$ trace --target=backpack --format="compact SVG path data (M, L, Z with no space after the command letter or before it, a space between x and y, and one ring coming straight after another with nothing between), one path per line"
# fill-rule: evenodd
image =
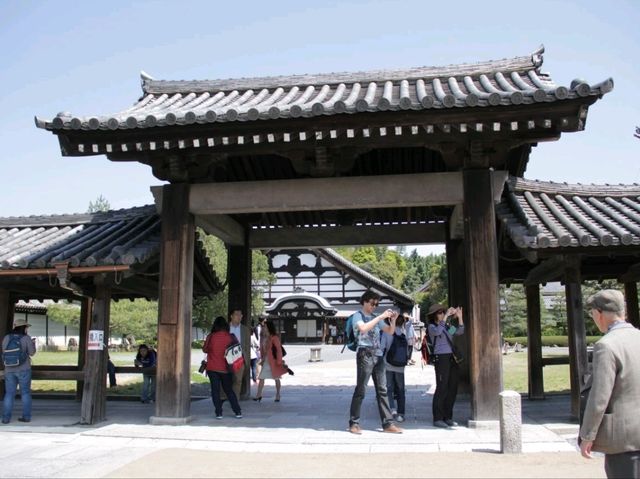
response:
M5 366L18 366L26 362L28 357L27 351L22 349L21 341L22 335L16 334L10 334L6 348L3 349L3 362Z
M423 337L420 352L421 350L422 359L424 363L431 365L435 365L435 357L433 353L434 349L433 350L434 346L432 342L429 334L428 333Z
M408 343L405 334L397 335L399 334L394 333L392 342L386 354L386 359L387 363L393 366L400 367L406 366L409 360L408 353Z
M350 316L347 320L345 328L345 333L346 337L345 346L343 346L342 353L345 347L352 351L356 351L358 346L358 338L355 333L354 328L356 321L356 316L360 314L362 316L360 312L356 312Z

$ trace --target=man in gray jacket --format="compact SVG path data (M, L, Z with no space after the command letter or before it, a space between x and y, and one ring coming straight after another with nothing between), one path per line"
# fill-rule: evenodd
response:
M599 330L606 334L594 345L592 383L580 430L581 454L586 458L591 458L591 450L605 453L605 471L608 478L640 478L640 415L638 409L640 402L640 331L625 321L625 304L622 292L615 290L604 290L592 295L585 304Z

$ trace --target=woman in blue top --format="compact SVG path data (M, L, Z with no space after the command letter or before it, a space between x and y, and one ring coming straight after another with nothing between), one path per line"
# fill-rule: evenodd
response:
M462 308L447 308L440 304L433 304L428 311L428 331L433 347L434 361L436 376L436 389L433 400L433 414L434 426L444 428L458 426L453 419L453 408L456 398L459 379L459 367L452 354L453 335L460 335L464 333L463 314ZM459 326L455 327L451 324L450 318L457 318Z
M134 366L143 368L143 386L141 398L141 402L145 404L155 401L155 370L152 374L144 371L156 367L157 357L156 352L145 344L140 344L137 355L134 361Z

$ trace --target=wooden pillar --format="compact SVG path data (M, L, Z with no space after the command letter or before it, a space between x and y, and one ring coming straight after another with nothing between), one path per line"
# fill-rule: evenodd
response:
M462 306L465 313L467 312L467 299L468 293L463 240L455 239L448 239L446 243L447 270L448 272L448 298L450 306ZM460 373L459 392L463 393L467 393L471 391L469 366L469 360L461 364ZM463 351L466 358L469 358L468 334L453 337L457 347Z
M89 324L90 324L92 315L93 299L86 297L82 299L79 326L78 357L78 368L82 370L85 367L87 354L87 344ZM84 385L84 381L77 381L76 388L76 400L80 401L82 400Z
M96 295L89 326L89 345L92 349L87 350L84 368L84 383L81 407L81 424L95 424L106 419L106 382L110 308L111 296L111 286L101 276L94 279L96 286ZM96 346L95 342L98 337L95 332L102 333L102 344ZM93 349L93 347L100 347L100 349Z
M584 383L584 376L588 369L588 362L586 344L586 328L583 313L580 266L579 258L571 258L568 262L565 272L565 283L569 348L571 395L571 415L575 418L579 417L580 390Z
M544 399L543 365L542 360L541 319L540 288L538 284L532 284L525 287L527 306L527 340L528 344L527 348L528 358L528 393L529 399Z
M492 171L488 169L468 169L463 171L464 199L464 227L465 237L464 241L468 291L468 304L465 316L469 346L470 377L472 389L471 414L473 421L494 421L499 419L499 394L502 390L502 364L498 302L498 268L497 245L492 179Z
M638 300L638 290L636 282L628 282L624 284L625 291L626 309L626 317L627 321L637 328L640 328L640 314Z
M242 324L251 327L251 286L252 254L251 249L247 246L229 246L228 253L228 270L227 274L228 282L228 300L229 314L233 308L239 308L243 314ZM240 399L244 400L250 398L250 367L245 367L240 395ZM242 347L245 358L245 364L250 364L250 337L247 335L243 335L242 342ZM244 245L248 244L247 240Z
M194 217L189 212L189 184L172 184L163 186L161 263L160 276L157 377L156 388L156 416L150 420L154 423L185 423L190 421L190 365L192 318L194 242L195 236Z
M13 329L14 311L15 304L11 297L10 291L5 289L0 289L0 341ZM4 397L5 389L4 381L0 381L0 398ZM2 361L0 361L0 369L4 371L4 365Z

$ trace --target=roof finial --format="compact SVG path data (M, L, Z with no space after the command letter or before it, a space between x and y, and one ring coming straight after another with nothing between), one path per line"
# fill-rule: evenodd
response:
M543 55L545 51L545 47L542 43L538 48L538 49L533 52L531 56L532 57L532 61L535 67L537 68L541 66L543 62Z
M140 73L141 80L154 80L154 78L143 70L141 70Z

